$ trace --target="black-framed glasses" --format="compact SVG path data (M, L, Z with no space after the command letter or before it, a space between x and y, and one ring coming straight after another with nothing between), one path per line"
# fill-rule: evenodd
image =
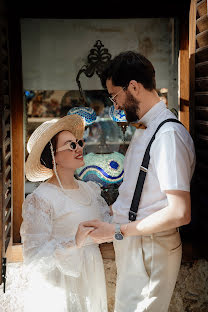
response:
M68 149L72 151L78 150L77 149L78 146L82 148L84 148L85 142L83 139L81 139L76 141L72 141L66 142L68 143L63 146L57 149L56 148L56 152L58 152L63 151Z

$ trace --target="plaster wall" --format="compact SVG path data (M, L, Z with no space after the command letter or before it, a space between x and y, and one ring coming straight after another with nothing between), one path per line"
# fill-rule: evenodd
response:
M23 83L24 89L35 90L78 90L76 82L76 76L79 70L87 61L87 57L96 40L101 40L105 47L113 57L119 53L126 50L133 50L138 51L146 56L154 65L156 72L157 89L168 88L168 100L169 108L178 108L178 51L177 20L166 18L141 18L139 19L31 19L21 19L22 52L23 74ZM100 81L96 75L89 79L83 74L80 79L82 84L83 89L91 90L102 89Z

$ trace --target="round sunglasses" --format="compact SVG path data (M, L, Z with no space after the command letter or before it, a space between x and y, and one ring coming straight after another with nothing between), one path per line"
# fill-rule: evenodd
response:
M63 151L68 149L72 151L73 151L77 150L78 146L82 148L84 147L85 143L86 142L82 139L75 141L68 141L67 144L66 144L63 146L57 149L56 148L56 152Z

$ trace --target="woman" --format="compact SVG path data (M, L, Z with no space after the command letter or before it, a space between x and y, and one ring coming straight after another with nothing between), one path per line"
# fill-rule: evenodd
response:
M76 312L107 312L107 307L105 279L102 259L99 248L88 235L94 229L84 227L78 223L92 219L110 219L108 206L101 196L99 187L93 182L84 182L74 179L74 173L76 169L84 165L83 156L84 141L82 139L84 131L84 123L81 117L77 115L68 115L55 122L45 122L34 131L27 144L29 154L26 164L26 176L31 182L48 180L40 184L33 193L28 195L23 204L23 221L20 231L23 243L23 251L24 261L30 273L30 286L25 296L25 311Z

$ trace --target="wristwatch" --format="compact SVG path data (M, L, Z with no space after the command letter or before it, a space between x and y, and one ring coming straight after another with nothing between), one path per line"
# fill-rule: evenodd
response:
M121 224L115 224L115 232L114 236L116 240L123 240L123 234L121 232L120 227L121 229Z

